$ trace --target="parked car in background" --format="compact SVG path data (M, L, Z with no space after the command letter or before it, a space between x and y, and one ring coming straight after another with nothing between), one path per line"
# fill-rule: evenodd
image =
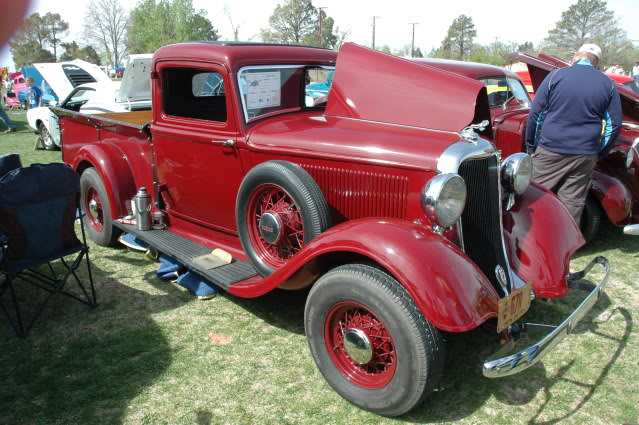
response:
M606 73L604 74L610 78L610 79L621 85L627 89L639 95L639 87L632 77L627 76L618 74ZM525 84L531 98L534 98L534 89L530 75L528 71L517 71L516 73L522 80Z
M623 226L626 234L639 234L639 182L637 175L639 171L639 157L632 146L638 134L629 127L639 129L637 125L628 121L626 116L624 128L615 148L611 152L608 158L599 161L593 175L593 181L582 216L580 227L587 241L592 240L597 234L603 214L615 225ZM525 132L531 100L524 84L516 73L507 69L485 64L436 59L414 59L418 62L483 82L487 87L492 128L492 139L505 158L517 152L525 152ZM535 89L541 82L538 77L538 70L531 74L531 83ZM636 100L629 100L624 103L624 110L636 108ZM525 62L524 58L516 57Z
M517 71L515 72L525 86L531 99L534 99L534 88L531 80L528 71Z
M64 162L81 174L81 202L90 237L99 245L113 245L122 231L129 232L236 297L258 297L276 288L295 290L312 287L306 301L304 323L311 354L324 378L341 396L357 406L388 416L399 416L416 406L435 388L445 366L444 332L465 332L485 325L510 343L484 362L483 375L496 378L522 372L554 349L569 334L599 298L608 277L608 261L598 256L579 277L597 263L604 268L603 279L559 327L535 325L549 334L521 351L516 348L516 323L529 309L531 297L558 298L581 286L568 274L571 255L584 243L580 231L556 196L531 181L531 157L518 152L504 159L487 137L491 135L491 113L485 83L346 42L340 51L298 46L202 42L165 46L156 51L152 65L152 110L94 115L53 107L60 119ZM150 189L152 215L160 218L163 229L140 230L130 222L130 201L141 186ZM327 102L306 107L306 83L315 69L336 69ZM233 257L233 262L215 268L205 261L213 249L222 249ZM495 93L520 95L525 89L495 81ZM498 101L499 108L523 108L520 97ZM273 367L288 367L285 361Z
M606 216L615 226L623 226L625 234L639 235L639 96L627 84L626 77L614 74L606 74L614 81L616 81L621 100L623 117L621 132L615 146L606 158L598 161L593 176L592 184L584 213L585 222L582 228L586 237L591 239L596 233L600 216ZM537 57L518 52L512 54L512 57L527 64L534 89L538 88L543 80L551 71L572 64L555 56L542 53Z
M150 77L150 63L152 55L132 55L127 70L121 82L114 82L105 75L106 79L100 75L103 71L96 67L90 68L92 79L101 81L86 83L74 86L74 80L70 78L71 85L57 85L59 93L66 93L59 107L78 112L93 114L147 110L151 108ZM58 149L61 145L57 115L50 113L49 105L57 105L57 102L53 102L46 106L30 109L27 113L27 119L29 124L39 136L42 145L45 149L52 150ZM79 71L75 70L76 82L80 81L77 77ZM48 69L43 71L48 76ZM71 86L71 92L66 92ZM84 79L88 79L85 75Z
M321 78L321 81L313 80L317 81L306 85L305 92L306 102L306 106L313 106L318 99L327 97L333 81L334 71L330 70L324 70L318 69L312 73L313 78L316 76Z
M24 75L20 72L8 73L8 80L6 83L7 91L3 95L3 105L5 108L22 107L22 105L19 99L18 95L20 91L27 88Z

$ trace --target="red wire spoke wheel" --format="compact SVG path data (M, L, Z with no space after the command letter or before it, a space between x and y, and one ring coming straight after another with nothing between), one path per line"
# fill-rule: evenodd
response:
M383 387L390 382L394 374L396 366L396 355L393 340L385 325L378 319L376 315L363 305L353 302L342 302L334 306L329 312L325 321L325 327L324 336L329 354L335 365L345 377L363 388L376 389Z
M417 406L433 389L441 377L445 359L445 344L438 330L428 322L403 286L391 275L376 265L355 263L338 266L319 278L308 295L305 310L305 329L311 353L321 373L335 391L352 404L385 416L399 416Z
M85 214L83 220L90 238L99 245L104 246L115 246L121 233L120 230L112 226L112 216L106 190L102 179L95 168L88 168L80 175L81 199L80 204Z
M300 209L288 192L279 186L271 184L265 184L256 188L249 199L247 213L249 219L247 223L250 239L255 249L268 265L274 268L280 267L304 246L304 227Z
M301 250L312 240L328 228L330 223L329 210L321 190L311 176L301 166L285 161L269 161L258 165L249 171L240 186L236 208L236 216L239 236L246 255L259 273L265 276L282 266Z
M85 202L84 209L90 222L90 224L96 231L101 232L103 228L103 210L102 203L99 196L97 192L94 187L89 187L85 196Z

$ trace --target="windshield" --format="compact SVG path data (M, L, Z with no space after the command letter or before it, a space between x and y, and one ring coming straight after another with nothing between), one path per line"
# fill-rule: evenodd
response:
M628 81L630 82L623 83L623 86L628 89L634 92L639 94L639 86L636 82L632 81Z
M519 104L523 105L527 105L530 103L530 99L524 86L519 80L508 77L495 77L491 78L483 78L479 80L485 84L488 92L489 105L491 108L496 107Z
M330 72L334 67L321 67L315 66L309 67L302 65L276 65L274 66L259 66L242 68L238 73L238 83L246 122L252 121L262 116L283 111L290 111L304 107L313 106L313 97L309 103L306 87L310 84L324 84L322 94L326 95L332 81Z
M74 92L63 102L62 107L68 109L79 111L79 108L90 100L91 97L95 94L95 90L91 88L79 88Z

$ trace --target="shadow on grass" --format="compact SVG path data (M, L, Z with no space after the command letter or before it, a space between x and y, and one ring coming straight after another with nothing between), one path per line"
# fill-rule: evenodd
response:
M626 254L632 255L636 258L639 257L639 237L630 235L623 234L623 227L619 227L615 226L607 220L603 220L596 238L577 252L576 257L580 257L593 256L597 255L603 251L617 249Z
M0 322L0 409L2 416L0 423L14 424L23 423L122 423L131 400L164 373L171 361L170 347L160 328L151 318L152 314L176 308L185 302L171 286L164 286L166 293L161 295L151 295L130 287L111 277L111 273L97 267L92 263L99 305L93 310L66 297L54 297L27 338L17 338L6 321ZM29 287L20 286L21 295L29 295ZM155 280L155 276L144 276L149 281ZM69 285L67 289L72 290L74 285Z
M242 298L233 296L221 291L221 295L263 320L270 325L299 335L304 335L304 313L305 301L311 288L309 288L297 291L292 291L277 289L257 298Z
M577 412L591 399L595 392L604 382L608 374L626 346L632 332L633 322L631 315L626 309L620 308L614 309L604 320L596 321L591 319L600 315L606 308L605 302L594 307L597 310L588 315L589 321L580 323L579 328L587 327L593 333L617 345L608 362L592 370L592 384L575 381L566 376L575 363L575 358L563 366L552 376L548 376L542 361L529 369L519 374L499 379L484 378L481 371L482 362L493 352L487 346L488 337L477 330L463 334L448 334L448 359L445 374L439 389L433 393L416 409L402 418L417 423L435 423L455 421L466 418L482 407L492 395L502 403L515 406L524 406L533 400L539 392L543 391L545 399L527 422L532 425L553 424L561 422L569 418ZM546 409L550 409L554 395L553 388L560 381L568 382L572 385L587 390L585 395L579 397L575 391L571 410L558 417L548 420L540 420ZM609 321L616 314L620 314L625 322L624 334L620 337L603 334L598 329L600 323ZM553 355L561 355L561 350L557 349ZM562 392L562 398L567 396Z

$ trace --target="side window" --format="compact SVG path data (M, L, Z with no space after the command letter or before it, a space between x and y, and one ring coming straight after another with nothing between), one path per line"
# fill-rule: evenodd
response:
M168 115L218 122L226 122L227 117L224 80L220 73L200 69L186 68L168 68L163 71L163 102L164 112Z

